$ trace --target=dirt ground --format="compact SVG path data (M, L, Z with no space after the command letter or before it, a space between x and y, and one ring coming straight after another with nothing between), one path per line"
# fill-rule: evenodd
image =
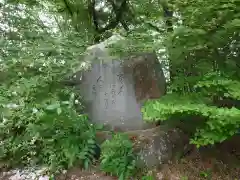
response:
M156 178L156 180L215 180L240 180L240 136L237 136L229 141L222 144L217 145L214 147L209 147L203 148L199 150L195 149L183 158L162 166L162 168L158 170L155 170L152 172ZM118 178L108 176L102 173L96 171L88 172L75 167L68 171L67 173L57 177L57 180L115 180Z
M181 159L178 159L173 162L169 162L169 163L162 166L161 169L153 170L152 173L156 178L156 180L217 180L240 180L240 136L237 136L229 141L215 146L216 147L208 147L199 149L195 149ZM96 170L86 171L83 170L79 167L75 167L60 175L55 178L57 180L116 180L117 177L108 176L102 172L96 171L97 167L93 168ZM4 178L0 176L0 180L11 180L5 176ZM141 178L133 177L132 179L136 180L137 179L141 180Z

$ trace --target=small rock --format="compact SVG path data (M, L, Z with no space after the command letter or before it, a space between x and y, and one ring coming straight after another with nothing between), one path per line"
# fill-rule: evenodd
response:
M164 176L162 172L160 172L156 174L157 179L159 180L163 180L164 178Z
M67 170L63 170L62 173L65 174L67 173Z
M21 176L20 172L18 171L16 174L8 178L11 180L24 180Z
M49 180L50 179L49 176L45 175L46 176L40 176L38 180Z

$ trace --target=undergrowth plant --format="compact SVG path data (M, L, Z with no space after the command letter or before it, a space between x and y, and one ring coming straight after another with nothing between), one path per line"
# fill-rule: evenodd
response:
M144 117L147 121L159 120L163 121L175 118L176 121L181 117L185 118L185 123L188 124L188 123L192 124L192 127L196 128L195 137L192 138L191 143L195 144L199 147L200 146L222 142L227 139L231 137L239 131L240 125L240 110L235 106L227 108L228 107L219 107L214 104L212 97L213 94L217 94L217 91L210 89L217 85L217 90L221 90L221 85L225 88L222 90L221 95L217 96L223 99L230 97L236 100L240 99L239 98L238 91L233 89L234 86L240 86L240 82L232 82L232 80L227 80L231 86L228 88L227 84L222 85L225 82L224 79L217 81L214 85L210 83L207 85L203 85L202 82L198 82L195 87L198 88L199 92L182 94L180 93L170 93L166 96L159 100L148 101L142 109ZM202 121L199 123L195 117L201 117ZM213 82L214 80L210 81Z
M240 125L240 97L239 50L240 10L239 1L235 0L229 1L215 0L211 1L207 0L194 1L186 0L174 0L168 3L173 12L176 13L170 24L169 31L165 34L165 38L164 42L168 56L170 65L170 76L169 91L166 96L158 100L148 101L143 109L144 118L150 121L159 120L163 121L173 119L177 120L181 117L185 116L185 124L195 125L197 130L191 142L199 147L202 146L221 142L230 138L239 131ZM200 124L196 121L196 115L202 120ZM177 26L173 28L173 24Z
M123 180L131 178L134 174L136 169L136 156L133 151L133 145L127 135L118 133L118 134L113 135L112 139L111 140L107 140L102 144L101 149L102 151L100 159L101 161L100 166L101 170L107 173L118 176L119 180Z
M1 159L10 165L23 164L27 165L36 164L45 164L52 170L71 167L77 163L82 165L83 167L88 168L91 163L94 159L95 141L95 128L89 124L88 119L86 115L79 115L74 111L72 106L69 106L69 101L62 102L54 102L56 103L43 106L38 105L34 110L32 106L26 107L20 107L13 109L7 110L3 108L4 112L4 120L1 124L0 129L1 144L0 151Z
M68 167L79 161L87 167L92 158L95 138L95 128L87 122L85 115L78 115L73 106L74 101L71 95L73 91L64 87L61 83L64 77L75 68L79 70L79 60L86 47L97 43L116 31L126 36L126 44L120 43L119 47L113 47L115 54L119 51L126 52L157 51L162 62L166 65L167 76L169 86L167 95L159 100L147 101L143 109L144 118L148 121L167 121L187 116L185 124L196 125L195 135L192 139L192 143L201 146L221 142L229 138L238 132L240 127L240 65L239 61L240 33L240 5L239 0L200 0L196 1L186 0L159 1L133 0L124 1L120 3L95 1L21 0L1 0L0 5L0 74L0 160L8 160L10 164L46 163L53 168ZM131 143L121 135L115 135L113 140L104 142L101 166L104 171L113 173L122 178L130 176L135 166L135 162ZM201 121L200 125L196 124L195 117L200 117Z
M83 50L83 35L71 33L66 33L59 36L58 32L51 31L47 25L42 21L40 17L49 15L35 6L28 8L22 4L10 4L5 1L0 2L1 13L0 30L3 35L0 40L0 127L0 161L6 162L9 166L18 165L24 165L43 164L48 166L53 170L70 167L77 163L81 163L84 167L88 167L93 159L95 148L95 132L94 127L89 124L87 116L79 113L74 109L76 102L79 108L83 108L81 102L75 101L75 94L73 89L67 88L61 83L62 79L70 72L74 64L79 63L78 57ZM54 22L50 27L54 29ZM9 28L2 29L3 25Z
M144 176L140 179L143 180L155 180L153 176L149 175L145 175L147 176Z

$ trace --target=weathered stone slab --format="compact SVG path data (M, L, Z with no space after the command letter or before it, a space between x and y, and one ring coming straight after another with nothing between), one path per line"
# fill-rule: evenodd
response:
M93 64L91 70L83 73L82 79L82 83L79 88L82 90L82 94L86 102L87 107L89 114L90 120L94 123L102 124L114 127L122 130L126 130L143 129L146 124L142 119L141 109L141 105L137 102L135 94L133 78L132 78L131 74L124 74L122 66L120 61L116 60L110 60L112 61L104 62L100 61Z
M146 168L144 167L150 168L159 167L164 164L168 163L168 161L173 159L174 157L184 153L188 145L189 137L185 134L179 129L173 129L166 126L159 126L154 128L143 130L129 131L123 133L127 134L134 144L134 151L138 154L137 165L140 168ZM104 132L97 132L97 136L100 143L107 139L112 139L112 134L106 131Z
M143 132L140 136L136 136L135 145L135 151L139 154L137 164L140 167L145 167L149 168L154 167L159 167L162 165L167 163L180 153L183 153L185 144L188 144L188 139L181 130L177 129L168 130L168 131L164 130L160 130L160 128L157 128L153 130L151 135L149 135L149 131L145 136Z
M148 99L158 98L166 93L166 84L164 75L163 75L161 67L156 70L155 68L160 64L155 53L140 53L133 54L119 60L111 56L110 55L106 46L115 43L122 38L118 37L112 37L107 40L106 41L87 48L84 60L88 67L84 69L86 70L78 71L73 78L74 84L80 90L85 102L87 112L92 123L105 125L110 129L116 129L120 131L124 131L144 129L152 127L149 123L144 122L142 118L141 107L142 102Z

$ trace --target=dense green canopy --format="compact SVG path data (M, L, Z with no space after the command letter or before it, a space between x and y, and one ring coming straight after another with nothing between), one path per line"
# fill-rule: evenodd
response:
M85 122L85 114L79 117L74 110L74 91L63 86L60 81L80 63L82 54L87 46L94 44L109 37L115 32L127 37L128 41L113 48L114 53L150 51L157 51L160 59L170 74L170 78L167 95L161 99L147 102L143 110L145 119L152 120L186 119L186 123L198 125L192 142L200 146L220 142L229 138L235 134L240 127L240 36L240 0L200 0L196 1L186 0L158 1L132 0L3 0L0 3L0 111L0 159L10 159L14 162L27 162L31 160L42 161L55 167L56 163L71 166L76 159L84 160L85 165L87 165L86 156L94 143L93 128ZM196 123L195 119L201 119L200 125ZM61 154L57 153L59 149L63 149ZM46 148L44 152L39 151Z

